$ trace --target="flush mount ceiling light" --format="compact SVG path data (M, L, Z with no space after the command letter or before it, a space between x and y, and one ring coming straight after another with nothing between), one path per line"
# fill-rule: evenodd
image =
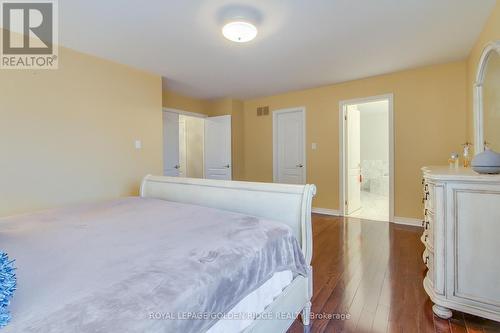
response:
M235 21L228 23L223 27L222 32L225 38L231 41L239 43L243 43L248 42L254 39L257 35L257 28L253 24L243 21Z

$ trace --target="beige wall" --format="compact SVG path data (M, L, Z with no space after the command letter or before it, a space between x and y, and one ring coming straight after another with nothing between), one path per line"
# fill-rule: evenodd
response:
M474 46L467 60L467 110L468 110L466 118L467 122L467 134L468 140L472 142L474 138L473 101L473 85L475 81L480 58L483 50L487 43L494 40L500 40L500 3L498 0L484 28Z
M272 181L272 115L256 117L256 107L268 105L272 111L283 108L305 106L307 117L307 182L316 184L318 188L317 196L314 200L314 207L339 209L339 130L339 101L344 100L390 93L394 94L395 152L395 216L420 218L422 214L421 203L421 184L420 167L424 165L445 164L451 151L457 151L465 140L466 126L466 62L457 62L448 64L433 66L339 84L244 101L244 179L252 181ZM311 142L318 143L318 150L310 150Z
M135 69L69 50L61 47L59 69L34 71L18 70L2 70L0 76L0 136L0 216L30 211L72 203L93 201L137 194L140 181L144 175L151 173L160 174L162 169L161 130L161 78ZM134 139L142 139L143 149L137 151L134 147Z
M219 99L215 99L206 101L206 114L209 116L214 116L231 115L233 111L233 99L227 98L223 98Z
M245 180L244 171L245 166L244 159L244 102L237 100L233 100L232 103L232 152L233 174L233 180Z
M162 103L163 107L198 113L207 114L208 103L206 100L198 99L183 95L167 89L162 90Z
M187 177L196 178L203 178L204 168L204 153L203 149L204 143L204 118L184 116L180 116L185 119L186 129L186 164Z

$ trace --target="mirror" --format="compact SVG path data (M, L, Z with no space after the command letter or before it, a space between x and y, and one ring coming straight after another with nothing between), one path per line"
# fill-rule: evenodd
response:
M487 147L497 152L500 152L500 40L487 45L481 57L475 87L475 149L476 153L482 152L485 147L485 142Z
M494 52L488 57L483 85L483 117L484 139L488 144L489 147L497 152L500 152L500 53Z

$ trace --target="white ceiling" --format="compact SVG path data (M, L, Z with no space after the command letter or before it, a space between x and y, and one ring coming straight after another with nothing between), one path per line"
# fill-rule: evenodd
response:
M267 95L361 78L426 65L464 59L471 49L496 1L494 0L254 0L147 0L65 0L60 2L60 39L61 45L163 75L170 89L199 98L233 97L244 98ZM259 36L250 43L242 45L229 42L221 35L221 14L233 8L235 4L253 8L253 15L258 21Z

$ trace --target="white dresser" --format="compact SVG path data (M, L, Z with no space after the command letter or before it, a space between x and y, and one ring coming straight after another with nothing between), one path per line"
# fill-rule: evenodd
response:
M455 169L446 167L422 167L423 176L424 206L423 234L421 239L426 248L422 256L428 268L424 282L424 288L434 303L433 312L440 317L446 319L452 316L451 310L457 310L498 321L500 321L500 175L480 175L468 168Z

